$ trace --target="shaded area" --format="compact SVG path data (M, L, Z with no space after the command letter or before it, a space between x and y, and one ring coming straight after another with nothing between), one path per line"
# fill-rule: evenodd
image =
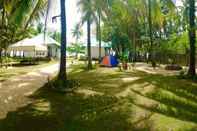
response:
M73 93L66 94L54 92L44 86L30 97L33 102L27 106L20 108L15 111L9 113L5 119L0 120L0 130L13 131L63 131L67 130L72 131L161 131L165 130L182 131L195 131L197 128L197 96L195 95L197 92L197 84L189 81L179 79L175 76L166 76L155 74L150 74L140 71L120 72L117 68L113 69L109 68L100 68L90 71L85 71L83 65L73 65L70 70L69 77L80 81L80 87Z
M88 130L95 131L113 131L118 130L116 131L143 130L150 130L142 126L139 128L135 127L128 121L129 115L132 111L127 107L133 107L129 103L131 101L119 101L116 97L96 95L91 95L87 96L83 94L73 93L75 94L61 94L52 92L45 88L40 90L32 97L35 101L34 103L22 108L21 108L14 112L9 113L6 119L0 121L0 130L13 131L57 131L67 130L74 131L90 131Z

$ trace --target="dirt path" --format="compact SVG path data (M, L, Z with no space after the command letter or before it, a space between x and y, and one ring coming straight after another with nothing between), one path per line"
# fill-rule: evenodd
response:
M1 83L0 84L0 119L3 118L5 118L7 114L9 111L13 111L20 107L28 104L31 103L31 99L27 97L35 92L38 89L44 85L47 81L49 76L55 75L59 68L59 64L54 64L49 66L36 70L38 71L36 71L30 72L26 74L12 77L5 81Z

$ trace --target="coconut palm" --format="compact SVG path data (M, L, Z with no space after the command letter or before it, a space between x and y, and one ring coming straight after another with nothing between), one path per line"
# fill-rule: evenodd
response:
M77 45L79 39L80 39L83 34L82 30L81 29L80 24L76 24L74 27L74 29L72 29L72 34L76 41L75 41Z
M97 17L96 21L97 27L97 35L99 42L99 60L101 60L101 43L102 45L101 40L101 21L104 16L106 16L106 11L108 7L108 1L106 0L94 0L94 4L93 4L94 6L95 14Z
M60 66L58 78L61 79L65 80L67 79L66 70L66 47L67 43L66 30L66 11L65 2L67 1L63 0L60 0L61 8L61 53Z
M96 18L95 12L93 4L93 0L79 0L77 4L79 7L81 11L82 15L82 19L81 23L84 24L86 21L87 25L87 48L88 64L88 70L92 69L92 65L91 50L91 25L92 23Z
M150 43L150 47L149 54L150 52L150 56L149 60L150 59L152 63L152 66L155 66L156 62L155 64L154 51L153 47L154 49L153 27L153 23L155 27L156 26L157 26L161 29L160 30L164 27L162 27L165 19L163 14L162 9L160 5L161 5L161 2L159 2L156 0L148 0L148 21L149 31ZM175 7L175 6L172 0L165 0L164 2L168 8L170 12L167 14L173 14Z
M196 40L195 25L195 0L189 0L189 32L190 48L190 61L188 75L192 76L193 78L196 74L195 65L195 53L196 49L195 44Z
M3 0L0 0L0 33L1 31L0 40L0 58L1 56L1 51L7 47L8 47L8 44L13 43L23 38L21 34L25 34L28 30L27 28L30 23L36 20L41 17L41 15L45 10L47 0L11 0L7 1ZM20 35L19 37L17 36Z

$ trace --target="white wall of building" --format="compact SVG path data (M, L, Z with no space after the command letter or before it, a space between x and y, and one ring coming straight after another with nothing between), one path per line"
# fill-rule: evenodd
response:
M91 47L91 54L92 58L99 58L99 47ZM105 48L103 47L101 47L101 57L104 57L106 53L105 50ZM86 51L86 56L87 54L87 49Z

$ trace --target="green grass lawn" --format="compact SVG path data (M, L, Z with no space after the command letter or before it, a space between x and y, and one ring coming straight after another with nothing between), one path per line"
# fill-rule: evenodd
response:
M8 113L7 118L0 120L0 131L197 131L197 84L189 81L179 79L175 76L166 76L154 74L149 74L139 71L121 72L117 69L105 68L100 68L89 71L85 71L83 66L73 66L69 74L69 78L80 80L81 85L75 92L66 94L54 92L47 88L43 87L30 97L33 101L33 103L27 106L20 108L15 111Z

